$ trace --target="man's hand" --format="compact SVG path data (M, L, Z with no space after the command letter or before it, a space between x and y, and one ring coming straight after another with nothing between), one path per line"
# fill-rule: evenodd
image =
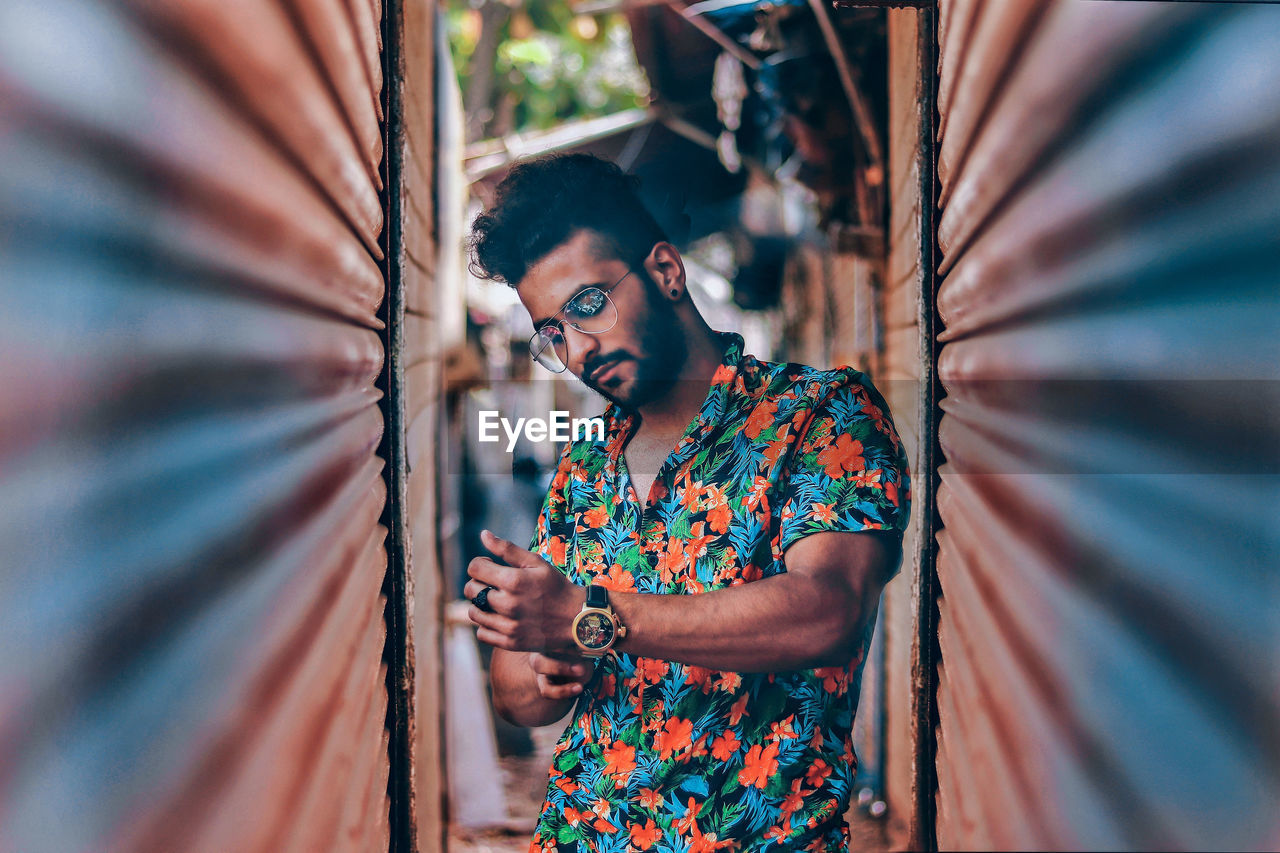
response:
M536 685L539 693L544 699L558 700L571 698L580 694L594 675L594 663L586 658L574 656L553 656L530 652L529 663L536 676Z
M552 566L535 554L484 530L481 534L482 543L497 559L477 557L467 566L471 579L464 588L464 595L471 599L487 586L495 587L486 597L493 613L483 612L473 605L469 609L469 617L478 626L477 639L502 650L546 653L577 651L570 634L571 622L585 601L585 591L572 583Z

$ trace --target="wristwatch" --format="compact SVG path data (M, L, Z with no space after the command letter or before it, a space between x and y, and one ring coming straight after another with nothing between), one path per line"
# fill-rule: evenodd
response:
M604 587L589 583L586 587L586 599L582 608L572 621L571 632L574 641L585 656L598 657L605 655L617 641L625 637L627 630L610 606L607 591Z

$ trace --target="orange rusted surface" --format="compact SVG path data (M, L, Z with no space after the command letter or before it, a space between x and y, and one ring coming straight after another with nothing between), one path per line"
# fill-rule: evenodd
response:
M236 15L227 15L223 4L210 0L182 0L176 3L158 0L132 0L141 18L158 32L180 44L196 70L268 130L273 141L304 166L305 173L318 184L374 257L381 257L377 242L382 226L382 206L339 103L335 102L321 71L311 62L302 35L295 29L284 7L266 0L237 4Z
M1274 270L1280 261L1280 60L1272 47L1280 36L1280 17L1264 7L1205 10L1152 4L942 4L940 103L939 375L943 384L938 548L937 837L939 848L1266 848L1280 833L1273 807L1280 794L1280 702L1271 676L1279 666L1274 573L1277 422Z
M382 133L375 113L378 9L362 0L358 22L342 6L332 19L354 46L359 23L366 47L353 66L361 86L358 105L330 93L333 70L315 61L297 17L268 3L17 1L0 18L0 563L0 851L371 851L389 844L385 596L384 464L377 454L385 429L377 386L385 355L378 316L387 288L378 260L383 212L375 181Z

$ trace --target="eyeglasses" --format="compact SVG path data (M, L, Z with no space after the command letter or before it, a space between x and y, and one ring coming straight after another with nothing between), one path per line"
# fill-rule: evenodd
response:
M613 328L618 318L618 311L608 293L635 271L630 270L606 288L592 286L585 288L565 303L563 307L534 333L529 342L529 350L534 361L556 374L565 371L568 362L567 341L560 323L561 319L577 331L589 334L600 334Z

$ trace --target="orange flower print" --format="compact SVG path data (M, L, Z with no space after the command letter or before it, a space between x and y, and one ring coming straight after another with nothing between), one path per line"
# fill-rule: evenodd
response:
M629 831L631 843L641 851L646 851L653 847L661 837L661 830L654 822L652 818L648 818L643 826L637 823L631 825Z
M807 769L805 777L805 783L815 789L821 786L825 780L832 772L832 767L826 763L823 759L816 759Z
M634 747L616 740L612 745L604 749L603 754L605 761L604 773L615 777L615 787L623 789L626 785L626 781L636 766Z
M663 582L670 585L676 577L684 574L688 568L689 560L683 541L673 536L668 541L665 553L659 555L656 567Z
M669 663L658 658L636 658L634 681L650 684L656 684L664 678L670 669Z
M745 786L751 785L763 790L766 787L770 778L777 772L779 747L778 743L774 742L766 746L755 745L750 747L744 762L744 767L738 774L739 783Z
M597 505L583 514L583 519L587 527L593 529L598 529L604 527L609 520L609 511L602 505Z
M704 534L706 523L699 521L692 524L690 530L690 535L685 546L684 552L690 564L706 554L708 544L716 538L714 534Z
M854 474L854 484L859 487L868 487L879 486L882 473L881 469L873 469L871 470L864 470Z
M687 808L684 816L675 821L675 826L682 835L690 833L690 831L696 829L696 818L701 806L695 798L689 797L687 804Z
M823 679L823 688L825 692L841 695L848 691L849 673L848 668L840 667L826 667L813 670L815 676Z
M825 472L831 478L838 479L846 472L850 472L865 467L862 443L846 433L839 436L833 444L826 447L819 453L816 460L818 465L824 466Z
M712 853L725 849L734 844L733 840L719 841L715 832L702 834L695 825L693 829L693 835L688 849L690 853Z
M712 484L703 486L701 496L699 503L699 509L706 510L728 504L728 499L726 495L726 487Z
M728 718L729 725L737 725L745 714L746 706L749 700L749 694L744 693L736 700L730 710Z
M897 506L899 502L899 488L897 483L890 480L883 483L883 490L886 500L892 505Z
M769 486L769 480L762 476L757 476L744 499L744 506L749 510L754 510L760 506L763 512L768 512L768 507L767 493Z
M716 506L709 511L707 517L707 523L715 533L723 534L728 531L729 524L732 519L733 515L732 511L727 503L723 503Z
M801 808L803 802L803 798L794 784L792 789L784 799L780 805L780 811L784 816L789 817ZM797 778L796 782L801 781Z
M557 536L553 536L547 542L547 548L553 564L563 567L567 564L567 542L564 538Z
M635 578L630 571L615 563L610 568L609 572L594 577L594 583L609 590L620 592L635 592Z
M742 674L733 672L719 672L717 675L716 689L731 693L737 690L742 682Z
M741 744L741 742L732 730L727 730L712 742L711 755L716 759L720 761L727 761L737 750Z
M693 725L692 720L676 718L667 720L665 727L656 737L654 741L654 746L659 752L659 760L665 760L691 745L691 736Z
M787 816L783 822L772 827L770 829L765 836L767 840L782 840L791 834L791 817Z
M789 429L790 425L788 424L781 429L776 439L767 445L763 455L768 464L768 468L772 469L777 466L779 458L783 455L789 444Z
M655 810L662 806L663 802L662 796L651 788L642 788L639 797L639 804L646 809Z
M779 722L774 722L770 724L770 733L769 738L775 741L783 739L793 739L798 736L792 725L794 718L794 714Z
M834 509L834 502L824 504L816 502L812 504L812 517L817 521L821 523L829 523L835 520L836 516Z
M561 777L555 780L555 785L562 791L567 794L571 794L578 790L578 786L576 782L566 777Z
M688 684L699 686L703 694L709 693L714 686L713 671L709 669L692 665L685 665L684 670L684 681Z
M762 431L775 423L778 401L774 400L768 400L755 406L747 420L743 430L746 436L753 440L759 437Z

